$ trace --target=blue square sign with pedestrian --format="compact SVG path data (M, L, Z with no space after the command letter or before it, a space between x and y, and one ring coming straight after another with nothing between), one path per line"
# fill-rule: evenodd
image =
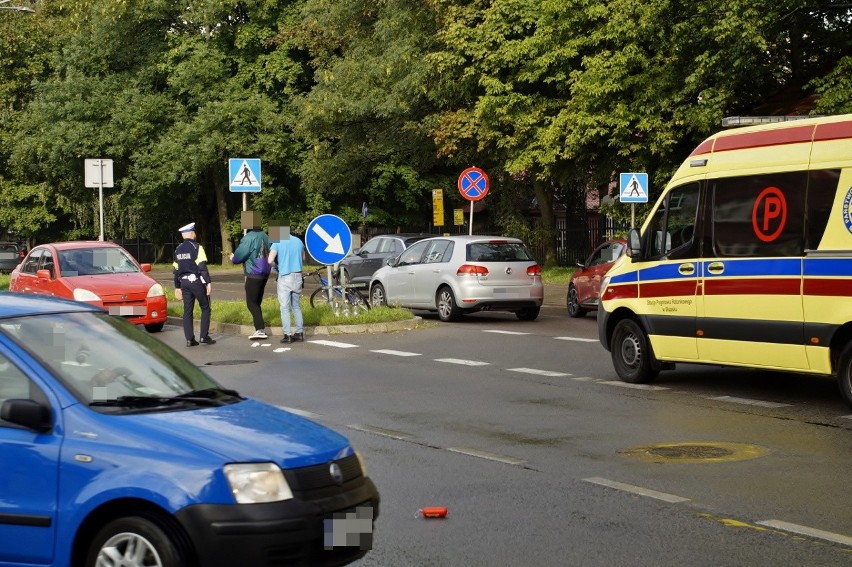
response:
M231 192L260 192L261 188L261 166L260 159L248 158L233 158L229 160L229 186Z

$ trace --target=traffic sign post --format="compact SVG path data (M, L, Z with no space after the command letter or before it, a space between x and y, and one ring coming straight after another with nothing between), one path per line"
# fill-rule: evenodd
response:
M470 211L469 234L472 235L473 230L473 203L482 199L487 195L490 187L490 181L487 175L483 170L476 167L472 167L464 170L460 175L457 182L458 188L462 196L470 201Z
M323 214L313 219L308 225L305 236L305 245L308 252L315 261L321 264L330 265L340 262L351 251L352 237L351 232L347 224L339 216L328 214Z
M104 222L103 199L103 187L111 188L114 186L113 179L113 159L86 159L84 175L85 187L90 188L98 187L99 191L99 212L100 222L99 241L104 241Z
M648 203L648 173L642 173L630 172L628 173L620 173L620 184L619 199L621 203L631 203L631 228L635 228L635 203Z
M229 161L229 188L230 192L243 192L243 211L247 210L247 193L251 192L256 193L261 191L261 163L260 159L254 158L231 158Z

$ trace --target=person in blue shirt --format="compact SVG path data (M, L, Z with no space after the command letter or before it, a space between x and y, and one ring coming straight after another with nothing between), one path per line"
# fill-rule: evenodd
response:
M282 324L284 335L280 343L290 343L296 341L303 341L303 317L300 304L301 293L303 287L302 270L305 257L305 246L299 238L289 233L289 226L282 229L270 230L272 237L281 236L272 245L269 257L270 266L277 267L278 275L276 286L278 299L280 304ZM291 311L296 325L295 334L291 334Z

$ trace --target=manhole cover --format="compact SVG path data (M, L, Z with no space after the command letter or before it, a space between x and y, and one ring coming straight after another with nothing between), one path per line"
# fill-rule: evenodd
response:
M617 453L655 463L689 463L712 462L726 462L753 459L764 456L770 452L766 449L755 445L738 443L716 442L698 443L690 442L682 443L668 443L654 444L621 450Z
M719 458L728 456L732 454L731 450L726 448L708 445L681 445L679 446L667 446L653 447L648 450L650 454L671 459L680 459L684 458L695 459Z
M205 365L216 366L239 365L256 363L256 360L225 360L221 361L213 361L205 363Z

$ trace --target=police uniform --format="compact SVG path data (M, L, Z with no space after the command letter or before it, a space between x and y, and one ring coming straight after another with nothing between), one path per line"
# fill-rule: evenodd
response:
M216 342L208 336L210 321L210 302L206 286L211 283L210 275L206 264L207 260L206 254L203 248L195 239L195 222L183 226L179 230L185 239L175 250L174 255L173 270L175 289L180 289L182 294L184 306L183 319L183 325L187 346L195 346L199 344L195 339L193 313L195 301L197 300L201 309L200 334L200 343L209 345Z

